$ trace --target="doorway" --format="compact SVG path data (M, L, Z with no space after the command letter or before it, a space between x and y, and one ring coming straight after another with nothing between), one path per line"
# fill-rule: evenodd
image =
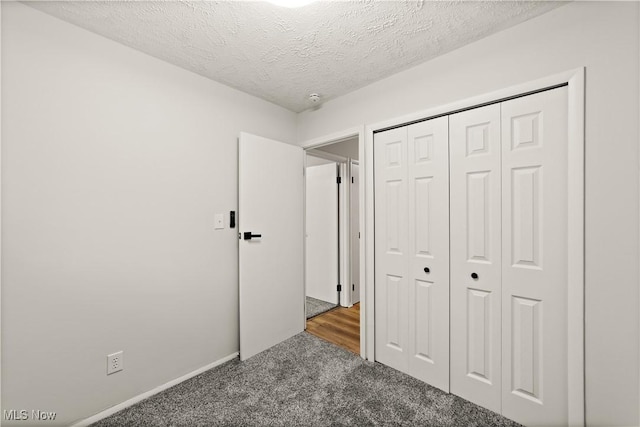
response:
M306 150L305 161L305 296L306 328L308 332L360 355L360 229L359 206L360 202L359 179L359 137L355 136Z

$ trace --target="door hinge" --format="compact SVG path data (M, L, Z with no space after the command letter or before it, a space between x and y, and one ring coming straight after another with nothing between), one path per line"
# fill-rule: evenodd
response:
M355 291L355 284L352 284L352 291Z
M342 287L341 284L338 284L337 287L337 291L340 292L342 291Z
M358 232L358 237L360 240L361 237L360 232Z
M353 185L354 182L354 177L351 177L351 181Z
M337 177L337 184L341 184L341 177Z

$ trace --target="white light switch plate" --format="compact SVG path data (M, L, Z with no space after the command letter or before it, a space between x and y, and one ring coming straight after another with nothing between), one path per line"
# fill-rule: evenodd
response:
M224 229L224 214L215 214L214 221L214 229Z

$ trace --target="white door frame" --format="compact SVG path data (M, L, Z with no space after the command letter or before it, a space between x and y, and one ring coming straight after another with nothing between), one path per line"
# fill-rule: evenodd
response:
M339 202L338 207L339 243L339 273L340 278L338 282L342 284L342 289L338 304L343 307L351 307L349 294L346 290L350 288L350 254L349 250L348 239L350 232L350 224L348 220L350 214L348 205L349 197L349 186L346 184L349 178L348 167L348 161L338 163L338 175L341 179L343 184L338 187L338 198Z
M538 91L560 85L568 85L568 153L569 157L568 166L568 250L568 418L570 426L583 426L585 422L584 347L584 148L585 68L581 67L500 90L373 124L366 126L364 144L363 148L361 139L360 152L365 154L359 161L364 169L361 173L365 178L364 200L366 204L361 211L361 219L364 212L364 236L365 253L361 267L364 271L364 296L369 296L361 305L365 318L366 330L366 359L375 361L374 264L374 193L373 148L374 132L431 118ZM362 334L361 345L365 342Z
M348 270L346 283L347 282L350 290L353 283L353 264L351 256L352 254L352 234L353 232L350 219L352 215L351 205L352 191L352 187L347 185L348 190L346 195L349 215L344 219L348 224L348 235L344 238L347 245L347 251L349 255L347 259ZM359 160L354 159L350 159L346 162L347 168L347 176L349 179L353 179L353 166L355 165L359 167ZM348 307L354 306L352 291L347 292L345 292L346 299ZM361 203L360 193L358 193L358 202L359 208ZM359 286L358 293L362 293L359 280ZM360 180L358 176L358 187L360 187ZM358 247L358 256L360 256L360 247ZM360 246L360 237L358 240L358 246ZM357 217L361 217L359 213ZM358 228L360 228L359 223L358 224Z
M638 32L638 47L639 45L638 51L639 57L640 55L640 32ZM638 22L640 22L640 6L638 9ZM640 152L639 154L638 161L638 166L640 170ZM640 420L640 398L638 408L639 412L638 414ZM638 96L640 100L640 84L639 86ZM639 260L639 264L638 262L639 270L639 274L640 272L640 257ZM639 114L638 118L640 124L640 112L639 110ZM639 378L639 392L640 390L640 376ZM638 240L640 243L640 235L639 233ZM638 284L640 288L640 280ZM640 363L640 356L638 362ZM640 137L639 139L639 145L640 143ZM639 217L639 223L640 221L640 215ZM639 306L640 304L640 299L639 301ZM640 278L640 273L639 276ZM640 328L640 323L639 326ZM640 374L640 369L639 372Z
M368 326L365 321L367 319L365 306L366 302L366 292L365 288L362 284L366 269L365 256L365 251L366 233L363 226L365 223L365 208L366 204L365 195L365 181L360 179L359 190L360 197L359 216L359 222L361 231L360 248L360 275L361 279L360 296L361 300L360 309L360 354L362 358L371 359L366 355L367 348ZM358 126L303 142L300 146L308 153L314 155L318 155L314 149L344 141L356 137L358 138L360 173L362 175L366 169L364 163L360 160L365 154L365 126ZM329 155L321 157L329 159L341 157Z
M1 82L2 67L1 62L2 55L1 52L1 33L2 35L1 26L2 19L1 6L0 9L0 95L2 91ZM0 339L0 395L2 395L2 371L1 367L2 365L1 360L2 348ZM2 143L1 139L2 131L1 133L2 125L2 120L1 107L0 109L0 154L2 151ZM0 213L0 239L1 241L2 231L1 226L2 222ZM1 294L2 284L0 279L0 296ZM1 207L1 201L2 199L0 190L0 209ZM0 277L2 277L1 273L2 267L0 263ZM1 319L0 321L0 331L2 330ZM0 310L0 319L2 318L1 313L1 307ZM0 308L1 306L1 297L0 299ZM0 256L1 254L1 248L0 250ZM0 420L0 425L2 424ZM0 171L1 173L1 166ZM0 211L1 214L1 208Z

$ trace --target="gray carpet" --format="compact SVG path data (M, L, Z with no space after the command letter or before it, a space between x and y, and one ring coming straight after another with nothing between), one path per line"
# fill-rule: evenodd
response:
M384 365L364 361L360 357L304 332L244 362L234 360L212 369L92 425L98 427L119 426L325 426L348 425L494 426L518 426L501 416L457 397L443 392Z
M324 301L307 296L306 299L306 318L309 319L332 309L338 305L328 302Z

